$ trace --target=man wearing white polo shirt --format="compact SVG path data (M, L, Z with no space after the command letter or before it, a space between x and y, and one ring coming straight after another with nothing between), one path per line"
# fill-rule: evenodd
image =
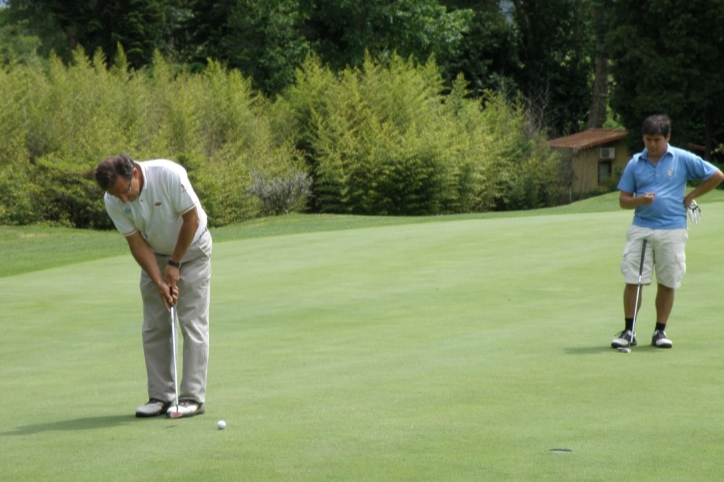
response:
M182 166L168 160L136 162L124 154L106 158L95 168L94 175L99 186L106 191L104 198L106 209L116 228L127 240L131 253L142 269L140 283L144 316L142 334L148 381L149 402L136 410L136 417L150 417L177 410L171 403L175 395L170 315L170 305L176 304L181 331L184 338L182 378L179 391L179 412L185 417L204 414L209 344L209 310L212 240L207 228L207 218Z

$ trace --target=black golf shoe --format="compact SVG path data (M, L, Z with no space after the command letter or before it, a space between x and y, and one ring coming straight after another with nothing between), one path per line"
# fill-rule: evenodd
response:
M630 330L624 330L617 335L612 341L611 344L612 348L621 348L632 347L637 345L636 335Z
M673 343L668 338L664 330L657 330L653 333L651 345L660 348L672 348Z

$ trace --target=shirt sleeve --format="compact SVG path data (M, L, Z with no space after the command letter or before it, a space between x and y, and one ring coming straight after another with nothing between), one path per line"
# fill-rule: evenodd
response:
M124 214L122 205L117 202L107 193L104 196L104 201L107 213L108 213L116 228L123 236L127 237L133 235L137 230L136 226L131 218Z
M695 155L691 154L686 156L687 176L687 181L698 180L707 180L718 171L718 168L712 164Z
M636 186L634 172L637 159L635 157L630 160L625 168L621 178L618 184L617 189L624 192L632 193L636 193Z
M164 177L164 185L175 211L179 214L182 215L192 210L200 202L192 187L185 170L180 165L178 168L173 170L166 170Z

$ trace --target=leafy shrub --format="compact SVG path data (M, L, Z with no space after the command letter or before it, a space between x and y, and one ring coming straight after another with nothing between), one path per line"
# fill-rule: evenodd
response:
M488 94L484 110L480 103L468 98L464 79L458 78L448 96L442 96L443 84L433 59L422 66L394 55L385 63L374 63L368 57L361 69L348 68L336 77L311 56L298 73L297 82L278 102L276 115L293 119L292 127L283 134L296 137L298 148L304 150L310 171L315 179L313 208L320 212L409 215L483 211L491 209L523 209L554 204L564 191L561 160L549 149L542 135L527 139L524 112L521 104L508 105L502 95Z
M480 125L487 135L488 154L490 161L487 168L488 186L492 200L492 208L496 210L511 210L530 209L556 205L565 201L571 181L567 165L559 155L550 149L542 132L531 132L526 123L526 116L522 102L508 103L502 94L492 94L488 93L482 113L483 121Z
M0 224L7 225L22 225L35 223L39 220L39 216L35 211L28 193L30 192L26 173L24 169L10 167L9 165L4 168L0 169Z
M449 189L455 190L452 148L458 138L441 101L442 81L433 62L420 66L393 55L387 63L375 64L368 56L362 69L347 68L337 79L313 58L308 58L304 71L299 71L297 83L279 102L296 124L297 146L305 150L310 170L314 178L315 209L319 211L364 214L431 214L451 211Z
M66 226L88 228L109 229L113 226L105 210L103 199L103 193L92 178L92 167L80 165L72 160L68 161L53 159L41 158L31 170L33 177L29 190L34 207L39 219Z
M263 213L269 215L287 214L296 207L300 206L311 193L312 180L308 177L306 173L299 171L296 172L288 171L286 175L280 178L268 179L262 172L252 171L252 183L247 189L248 194L257 198L261 204Z
M299 156L291 143L275 140L268 117L269 101L252 91L250 82L237 71L228 71L213 61L203 74L174 73L162 57L156 54L152 68L141 71L131 71L121 48L111 69L107 69L101 52L89 59L80 48L74 52L73 63L67 66L54 57L46 64L14 64L0 71L0 140L5 148L0 153L0 172L6 172L23 181L14 188L0 181L0 222L26 223L45 220L80 227L112 227L103 208L102 193L96 189L90 176L94 165L109 155L127 151L135 160L169 158L185 166L213 226L236 222L258 215L258 207L244 192L250 183L249 168L277 174L299 165ZM15 203L15 198L28 198L29 204Z
M9 225L34 223L38 220L28 193L28 163L29 154L26 147L27 133L23 111L17 107L27 104L27 98L31 93L34 77L30 68L19 64L13 64L13 75L9 70L0 69L0 137L0 205L0 223Z
M252 90L251 81L211 60L203 73L175 72L158 53L149 69L132 71L121 48L109 70L101 52L89 58L78 48L70 66L55 58L42 62L13 63L0 70L0 207L0 223L20 224L46 221L78 227L111 228L99 191L91 178L92 168L107 155L127 152L136 160L167 158L184 165L213 227L238 222L270 210L246 193L260 192L260 180L249 173L263 173L264 183L287 182L288 173L303 172L314 181L308 207L316 212L405 215L439 214L506 209L526 209L556 204L567 195L566 163L549 150L542 133L526 134L525 113L520 103L508 104L501 95L488 94L483 103L469 97L463 77L457 78L450 92L443 94L443 83L433 58L422 64L393 55L381 63L367 58L360 68L348 68L337 75L311 55L297 72L297 83L273 101Z

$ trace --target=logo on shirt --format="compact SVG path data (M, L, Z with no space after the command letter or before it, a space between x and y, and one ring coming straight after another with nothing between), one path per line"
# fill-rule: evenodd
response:
M127 207L124 209L124 213L126 214L130 214L131 213L131 209Z
M673 177L674 175L674 171L673 169L669 169L667 172L668 177Z
M186 189L183 183L180 184L181 192L186 192Z
M155 205L156 207L161 206L162 203L160 202L156 202Z

